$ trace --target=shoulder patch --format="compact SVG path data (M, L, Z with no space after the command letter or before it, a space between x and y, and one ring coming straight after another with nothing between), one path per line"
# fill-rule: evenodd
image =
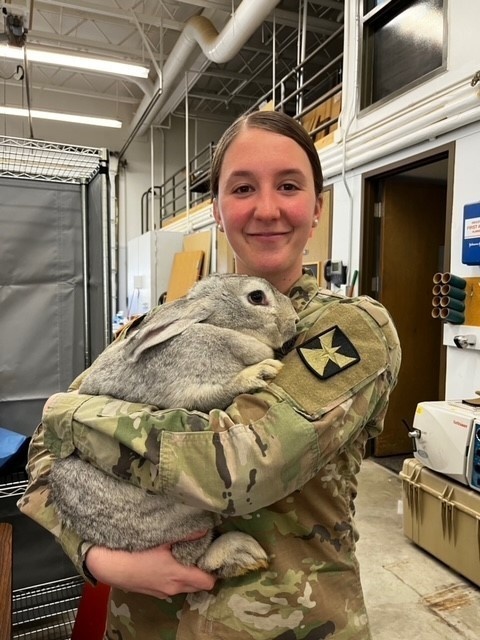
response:
M356 305L334 301L318 311L317 318L305 334L301 335L295 348L288 353L283 360L284 367L270 384L270 388L281 397L289 401L301 412L313 418L319 417L356 393L389 366L389 349L382 330L372 316Z
M358 352L352 343L340 328L336 325L318 334L297 348L297 351L301 359L310 371L323 380L327 379L337 374L360 361L360 357Z

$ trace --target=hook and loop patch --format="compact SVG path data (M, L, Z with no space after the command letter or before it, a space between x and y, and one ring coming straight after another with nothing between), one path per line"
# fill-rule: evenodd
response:
M340 328L336 325L316 335L297 348L297 352L307 368L319 378L325 380L341 372L360 361L360 356L355 347Z

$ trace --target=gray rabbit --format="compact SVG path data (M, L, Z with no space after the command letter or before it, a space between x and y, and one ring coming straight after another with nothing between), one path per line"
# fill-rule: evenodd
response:
M113 343L94 362L80 388L80 393L111 396L133 402L152 404L162 408L183 408L204 411L228 406L236 396L266 386L283 365L274 358L274 351L294 336L297 316L289 299L262 278L239 275L222 275L214 274L197 283L185 298L157 307L149 313L136 329L131 329L127 338ZM75 455L55 462L50 478L53 501L62 518L87 541L113 549L141 550L166 543L172 543L172 552L180 562L197 566L220 577L232 577L267 566L267 554L252 537L240 532L225 533L214 539L213 527L221 521L218 515L179 503L162 495L152 494L106 474ZM177 542L193 532L207 529L209 533L198 541Z

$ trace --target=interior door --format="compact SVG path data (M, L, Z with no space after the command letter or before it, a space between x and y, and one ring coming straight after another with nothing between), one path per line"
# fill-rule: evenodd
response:
M404 421L411 425L418 402L439 399L442 345L442 323L431 317L432 301L432 276L440 268L445 235L446 185L397 177L389 177L381 181L381 204L380 229L378 248L379 283L378 298L390 312L396 325L402 345L402 364L397 387L392 394L383 432L375 441L374 455L383 456L407 453L413 449Z

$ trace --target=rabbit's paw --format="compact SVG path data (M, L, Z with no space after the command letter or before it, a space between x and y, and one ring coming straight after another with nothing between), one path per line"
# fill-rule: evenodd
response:
M229 532L218 537L210 546L204 555L198 560L197 564L200 568L221 578L228 578L242 575L255 570L268 568L268 557L266 553L256 540L249 535L241 532Z
M258 363L245 368L237 377L238 382L248 388L254 389L264 387L267 385L266 381L272 379L277 375L284 365L279 360L271 359L266 359Z

